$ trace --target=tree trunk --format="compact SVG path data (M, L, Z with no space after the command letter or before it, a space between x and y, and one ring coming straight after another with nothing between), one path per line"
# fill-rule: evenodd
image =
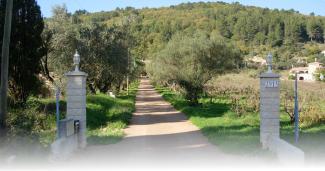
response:
M100 88L100 92L103 93L107 93L108 91L108 85L106 84Z
M96 90L92 84L88 84L89 89L91 93L92 94L96 94Z
M50 75L48 67L48 54L46 54L45 57L44 61L42 60L41 59L41 64L43 72L43 73L50 82L53 83L54 81L54 80Z

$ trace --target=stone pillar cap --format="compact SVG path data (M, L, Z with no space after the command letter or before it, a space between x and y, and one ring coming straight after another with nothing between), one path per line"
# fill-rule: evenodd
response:
M67 73L66 72L65 76L86 76L87 78L88 74L87 73L80 71L71 71Z
M281 76L279 74L273 73L262 73L260 76L260 78L278 78Z

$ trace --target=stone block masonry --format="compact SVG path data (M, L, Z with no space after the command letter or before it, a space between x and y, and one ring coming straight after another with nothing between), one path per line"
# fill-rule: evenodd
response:
M280 88L279 75L274 73L265 73L260 75L260 108L261 112L260 117L260 141L262 144L263 148L267 148L268 140L269 136L270 137L274 138L275 137L279 138L280 132L279 134L280 126L279 114L280 108Z
M68 79L66 96L67 94L67 119L71 119L75 121L79 121L79 129L77 134L78 136L78 143L80 148L85 148L87 143L86 130L86 82L87 74L83 72L79 71L74 71L66 74L67 79Z

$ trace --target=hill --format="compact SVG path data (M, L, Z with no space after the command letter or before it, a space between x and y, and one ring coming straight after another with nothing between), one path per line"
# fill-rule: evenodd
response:
M129 30L137 44L132 53L140 58L150 58L154 53L159 52L175 34L181 32L187 34L193 34L199 30L208 33L217 32L230 41L235 43L245 57L264 56L270 51L274 53L276 65L282 68L289 67L297 61L299 57L307 57L310 62L316 57L325 62L325 58L317 54L325 47L320 45L324 43L325 17L321 16L309 15L305 15L293 10L274 10L250 6L244 6L238 3L209 2L207 3L200 2L198 3L185 3L174 6L159 8L149 8L137 9L130 7L107 12L89 13L83 10L75 12L72 16L74 21L78 23L91 22L102 23L110 27L123 25L127 21L130 25Z

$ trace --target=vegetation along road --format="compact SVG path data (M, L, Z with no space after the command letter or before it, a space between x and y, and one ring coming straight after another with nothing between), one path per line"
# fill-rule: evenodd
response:
M109 145L100 145L88 147L85 151L78 153L73 161L80 163L87 163L87 167L91 163L97 165L101 165L100 163L114 167L119 167L124 164L124 166L129 167L139 166L143 167L145 162L148 167L156 165L160 167L171 167L178 166L199 167L203 166L208 167L215 166L219 167L235 160L246 161L258 161L262 163L261 160L253 157L248 158L231 155L222 152L215 146L209 142L207 138L203 136L200 130L190 122L184 114L174 109L174 107L163 99L161 95L157 93L147 79L141 81L136 100L136 111L133 115L130 125L125 130L126 136L120 143ZM79 162L84 160L88 162Z

